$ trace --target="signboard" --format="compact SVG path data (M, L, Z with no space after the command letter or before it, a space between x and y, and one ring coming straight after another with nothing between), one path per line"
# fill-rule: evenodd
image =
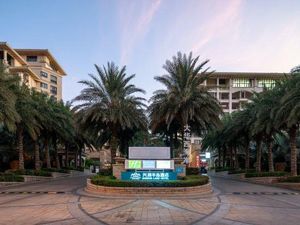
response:
M124 180L128 180L147 181L163 181L176 180L177 178L177 173L175 172L170 172L152 171L149 172L145 171L140 171L136 172L122 172L121 175L121 179Z
M174 169L174 160L134 160L130 159L132 160L125 160L125 169L136 170L170 170Z
M145 160L141 161L143 162L142 168L145 169L155 169L156 168L155 164L155 160Z
M170 153L170 147L129 147L129 154L128 158L131 159L140 159L144 160L149 159L149 160L160 159L169 159L171 158Z
M128 160L128 169L141 169L142 167L142 161L140 160Z
M156 168L159 169L172 169L175 167L171 165L171 160L157 160L156 163Z

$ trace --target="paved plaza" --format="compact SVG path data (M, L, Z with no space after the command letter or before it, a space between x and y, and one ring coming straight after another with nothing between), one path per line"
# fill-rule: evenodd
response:
M167 198L130 198L114 196L108 197L102 197L85 193L83 189L87 176L75 176L77 177L62 178L52 181L33 184L26 184L7 188L0 188L0 210L0 225L12 224L16 225L43 224L47 225L112 224L116 225L123 224L176 224L180 225L187 224L210 224L219 225L232 224L236 225L247 224L262 224L295 225L300 223L300 195L296 192L288 190L236 181L224 178L216 177L211 178L215 193L207 196L191 196Z

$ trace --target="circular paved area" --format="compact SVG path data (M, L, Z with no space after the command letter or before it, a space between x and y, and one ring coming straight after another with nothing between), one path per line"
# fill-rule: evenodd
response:
M278 225L298 224L300 220L300 196L298 193L282 189L229 180L228 179L213 177L212 181L215 191L213 194L206 196L194 196L166 198L162 196L159 198L130 198L114 196L108 197L102 197L85 193L83 190L86 178L84 175L79 177L64 178L53 181L0 189L0 191L10 192L10 194L0 194L0 224L21 224L51 224L55 225L100 224L176 224L180 225L187 224L213 224L217 225L230 224L280 224Z

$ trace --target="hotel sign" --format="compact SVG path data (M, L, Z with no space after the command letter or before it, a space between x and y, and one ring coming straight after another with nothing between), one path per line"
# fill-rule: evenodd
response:
M137 171L139 172L122 172L121 175L121 179L123 180L127 180L146 181L161 181L176 180L177 176L177 173L175 172L167 172L153 171L147 172L141 171Z

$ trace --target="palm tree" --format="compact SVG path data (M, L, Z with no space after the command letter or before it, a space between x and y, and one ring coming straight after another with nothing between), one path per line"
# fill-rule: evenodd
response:
M23 84L18 87L16 93L17 93L16 108L17 113L20 115L20 119L16 124L16 128L17 146L19 154L19 169L22 170L24 169L24 153L23 144L24 140L23 140L25 131L34 141L37 140L40 130L40 125L38 122L39 113L38 112L35 108L34 102L32 98L30 90L27 86Z
M10 75L6 70L5 66L1 63L0 64L0 124L5 126L7 127L9 131L14 131L16 128L15 123L19 121L20 117L16 111L15 106L17 95L16 97L15 90L16 87L19 83L19 77L15 75Z
M202 85L210 73L208 73L208 69L203 69L209 61L207 60L198 65L199 57L193 58L191 52L188 56L179 52L176 57L175 55L171 61L168 59L163 67L167 72L169 74L154 77L157 81L164 85L166 89L159 90L155 91L151 99L151 103L149 110L152 127L154 131L159 127L164 126L166 127L166 132L171 132L170 128L174 128L171 134L180 131L183 135L184 126L188 125L192 127L192 131L199 133L206 131L212 127L216 127L220 125L220 121L219 116L223 113L217 100L208 93L208 88Z
M84 129L89 130L89 132L93 132L96 139L100 139L106 137L110 144L112 156L112 163L114 163L117 148L120 144L121 134L123 130L137 128L146 129L147 125L146 119L144 115L145 99L141 97L134 96L134 94L145 93L143 90L130 83L135 75L127 76L125 66L120 69L113 63L108 63L107 66L100 67L95 65L98 75L89 75L92 80L85 80L78 82L86 86L81 92L73 101L81 103L73 108L78 113L82 116L79 120L82 124Z
M297 150L296 143L297 133L299 129L300 113L300 106L299 102L300 98L300 73L296 72L292 74L292 78L285 82L284 83L281 88L284 92L284 94L280 101L280 107L273 109L274 111L276 122L277 127L287 130L290 139L291 159L291 175L296 177L297 173ZM276 111L274 110L279 109Z

